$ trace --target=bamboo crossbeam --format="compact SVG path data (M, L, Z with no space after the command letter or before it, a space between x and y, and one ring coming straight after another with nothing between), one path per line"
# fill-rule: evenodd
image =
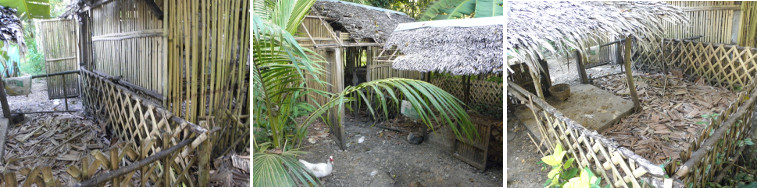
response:
M54 61L66 60L70 59L74 59L78 58L75 56L71 56L73 57L66 57L58 58L48 59L44 60L47 62Z
M739 5L719 5L717 6L713 6L695 7L686 7L682 8L683 10L688 12L693 11L701 11L720 10L741 10L741 6Z
M49 74L35 75L32 76L32 79L39 78L47 77L52 76L60 75L73 74L78 74L81 72L78 70L72 70L70 71L65 71L54 73Z
M160 36L164 33L162 29L153 29L151 30L143 30L130 32L118 33L114 33L102 35L94 36L92 37L92 41L118 40L129 39L134 38L147 37Z
M91 71L87 70L83 67L81 67L81 71L87 73L93 74L104 78L108 80L106 81L112 81L110 80L116 81L117 85L122 85L132 89L143 93L156 99L162 99L163 95L154 91L149 90L124 80L120 78L113 77L101 72L97 71Z
M677 170L674 177L679 179L685 176L696 166L701 162L703 157L714 148L717 143L734 124L745 115L749 110L748 108L739 108L736 112L729 117L704 143L699 149L692 153L690 158ZM744 104L753 104L757 96L757 92L752 92L748 99Z

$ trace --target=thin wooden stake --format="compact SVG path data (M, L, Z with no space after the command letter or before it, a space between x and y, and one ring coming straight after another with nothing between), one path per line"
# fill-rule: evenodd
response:
M625 50L624 55L625 53L624 61L625 63L626 75L628 83L629 91L631 92L631 96L634 103L634 110L637 112L641 110L640 102L638 98L637 92L633 81L633 77L631 67L631 49L632 35L630 35L626 38L625 43Z

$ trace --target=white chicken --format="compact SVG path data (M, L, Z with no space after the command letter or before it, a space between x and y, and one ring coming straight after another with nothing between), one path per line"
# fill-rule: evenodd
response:
M308 169L318 178L324 177L330 175L332 171L333 167L332 165L333 161L333 156L330 156L326 163L322 163L314 164L308 162L301 159L298 161L301 163Z

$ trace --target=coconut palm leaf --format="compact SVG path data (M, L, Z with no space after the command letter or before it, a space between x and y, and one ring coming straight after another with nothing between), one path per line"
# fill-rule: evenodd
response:
M253 187L289 187L309 185L319 186L319 181L313 174L296 159L296 155L305 153L300 151L287 151L280 154L274 153L257 152L253 154L253 182Z
M364 102L370 103L366 90L373 90L375 99L380 102L383 113L386 117L387 113L386 102L384 98L386 93L397 104L400 96L411 104L418 114L422 122L431 129L433 129L432 123L437 122L442 122L451 128L458 138L463 138L463 134L468 139L478 138L479 136L473 127L468 115L463 108L461 101L445 91L429 83L422 81L403 78L387 78L363 83L356 86L347 86L342 93L331 98L331 100L313 112L302 124L304 126L308 125L324 113L330 108L337 106L341 107L346 102L356 100L347 96L353 93L357 93ZM368 108L371 114L375 115L375 110L368 104Z

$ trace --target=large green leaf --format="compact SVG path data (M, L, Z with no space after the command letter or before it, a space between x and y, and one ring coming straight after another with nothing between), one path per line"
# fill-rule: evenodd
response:
M503 14L503 1L501 0L477 0L476 4L475 13L474 17L485 17L502 16Z
M0 0L0 6L3 6L13 8L17 10L17 13L20 17L23 16L27 18L38 18L43 19L50 18L50 11L49 0Z
M439 0L431 5L424 11L419 20L437 20L456 19L468 17L482 17L503 16L503 0Z

